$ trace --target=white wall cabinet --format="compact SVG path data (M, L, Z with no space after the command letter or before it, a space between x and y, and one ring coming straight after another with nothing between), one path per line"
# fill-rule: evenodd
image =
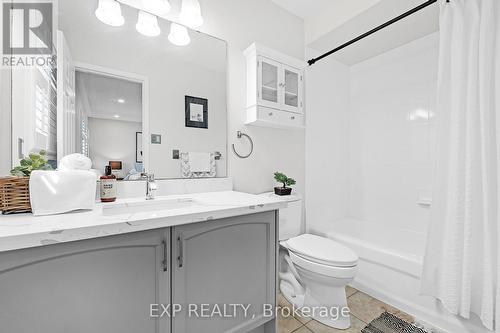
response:
M282 128L300 129L304 127L304 62L257 44L252 44L244 53L247 59L247 95L246 124L252 125Z

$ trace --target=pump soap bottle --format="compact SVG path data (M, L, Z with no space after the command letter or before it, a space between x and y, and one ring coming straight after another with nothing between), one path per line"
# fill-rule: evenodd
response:
M100 177L100 194L102 202L112 202L116 201L116 176L112 174L111 166L105 166L105 175Z

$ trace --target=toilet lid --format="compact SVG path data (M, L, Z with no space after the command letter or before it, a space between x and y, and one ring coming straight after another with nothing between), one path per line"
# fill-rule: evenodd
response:
M339 267L351 267L357 265L358 257L352 250L339 243L327 238L309 234L304 234L290 239L285 242L289 250L314 262Z

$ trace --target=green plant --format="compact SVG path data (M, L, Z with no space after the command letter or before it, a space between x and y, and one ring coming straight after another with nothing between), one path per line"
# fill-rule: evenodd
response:
M288 177L283 173L279 172L275 172L274 175L274 179L278 182L283 184L283 188L285 188L288 186L295 185L296 183L297 182L293 179Z
M21 177L25 176L29 177L32 171L37 170L52 170L52 167L48 163L47 155L46 151L42 150L37 154L33 153L29 154L29 158L25 158L20 161L20 165L16 167L10 171L11 175Z

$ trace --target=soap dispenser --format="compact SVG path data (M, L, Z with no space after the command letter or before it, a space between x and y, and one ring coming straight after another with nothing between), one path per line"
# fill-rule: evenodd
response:
M116 176L112 174L111 166L105 166L105 175L100 177L100 190L101 202L112 202L116 201Z

